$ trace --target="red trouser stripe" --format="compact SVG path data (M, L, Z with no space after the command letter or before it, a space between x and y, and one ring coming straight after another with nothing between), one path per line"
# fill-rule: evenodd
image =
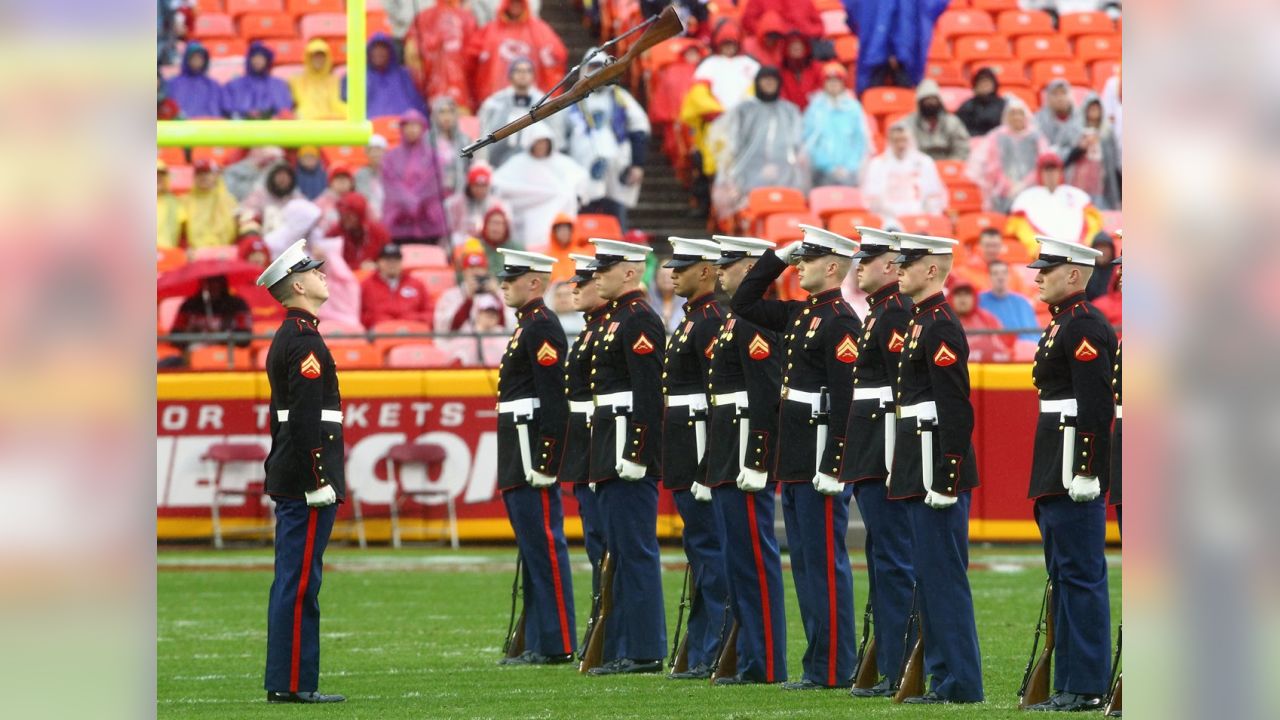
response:
M828 596L829 621L828 686L836 686L838 626L837 625L837 595L835 575L835 566L833 529L833 496L825 496L826 511L825 516Z
M770 600L760 544L758 526L754 504L754 497L750 494L745 493L748 523L750 528L753 554L757 573L763 618L764 640L766 656L766 682L771 683L775 682L774 652L771 619Z
M549 490L540 490L542 500L544 521L544 528L552 574L552 581L555 591L557 609L562 636L564 653L572 653L573 649L568 626L567 613L562 584L561 572L559 567L554 535L551 528Z
M313 554L315 534L318 514L317 510L309 508L309 515L304 552L302 561L301 572L293 613L293 627L290 680L290 692L298 692L300 665L301 639L304 598L308 589L310 572Z

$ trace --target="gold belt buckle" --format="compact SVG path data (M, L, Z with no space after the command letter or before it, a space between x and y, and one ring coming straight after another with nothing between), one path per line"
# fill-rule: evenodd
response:
M789 394L789 388L785 386L781 390L781 399L787 399Z

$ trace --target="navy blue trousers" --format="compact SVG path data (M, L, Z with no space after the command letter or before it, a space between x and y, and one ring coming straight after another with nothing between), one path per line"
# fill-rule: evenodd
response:
M721 537L718 531L712 503L696 501L689 490L673 491L677 509L683 520L682 544L691 571L692 598L687 618L687 652L689 668L713 665L728 633L727 587Z
M780 552L774 530L776 484L771 483L758 493L746 493L730 483L712 488L713 506L719 535L723 540L723 554L731 612L739 627L736 650L738 674L747 679L768 683L781 682L787 679L785 601L783 587Z
M604 662L625 658L635 660L659 660L666 657L667 643L660 559L656 535L658 484L655 478L647 477L636 482L616 478L597 484L597 498L606 538L606 547L613 558L612 609L604 624Z
M600 515L596 493L587 483L576 483L572 485L574 497L577 501L582 525L585 550L592 567L592 597L599 593L601 565L605 548L605 536Z
M848 524L848 506L853 490L849 484L839 496L824 496L807 483L783 483L782 503L793 574L807 645L803 658L803 678L828 687L846 686L851 683L856 657L857 641L854 618L853 581L845 540Z
M523 606L525 614L525 650L544 655L559 655L573 653L576 647L575 617L570 565L566 540L563 531L563 513L558 486L540 488L524 485L502 491L503 501L516 538L523 564Z
M905 660L906 648L904 642L915 580L912 558L911 530L905 506L901 502L887 500L887 489L882 481L873 480L854 484L854 497L867 531L865 550L869 581L869 594L873 615L873 630L876 646L876 660L879 672L896 685Z
M268 643L264 688L273 692L314 692L318 690L320 648L319 643L320 610L318 596L321 588L323 557L337 513L337 504L321 508L309 508L304 500L276 497L275 567L268 608Z
M1035 515L1043 538L1047 572L1054 583L1054 611L1056 644L1054 654L1054 689L1065 692L1100 695L1108 691L1110 678L1111 638L1108 579L1105 555L1105 500L1101 497L1088 503L1076 503L1066 495L1039 498L1035 504Z
M913 548L913 564L917 580L916 596L924 637L925 671L932 680L927 687L944 699L957 702L978 702L984 699L981 661L971 592L967 576L969 519L971 492L961 492L956 505L938 511L925 505L922 498L897 501L905 506L911 529Z

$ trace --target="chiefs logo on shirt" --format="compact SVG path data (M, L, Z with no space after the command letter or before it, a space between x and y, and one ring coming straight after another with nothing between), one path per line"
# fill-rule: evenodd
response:
M656 348L643 332L632 345L632 350L637 354L643 355L651 353Z
M321 365L313 351L307 355L300 364L300 372L302 376L311 379L318 378L321 374Z
M935 365L942 367L950 366L956 362L958 358L954 351L945 343L941 343L933 358Z
M549 341L544 341L536 353L536 359L539 365L546 366L553 365L558 359L558 352L556 348L549 343Z
M887 347L890 352L895 353L900 353L905 346L906 338L895 329L891 334L890 340Z
M767 358L770 354L770 347L767 341L757 332L750 342L748 348L749 357L755 360L759 360Z
M852 363L858 358L858 349L856 343L849 334L845 334L843 338L837 346L835 352L836 359L845 363Z
M1079 345L1074 352L1074 357L1081 362L1088 362L1094 360L1098 357L1098 351L1091 345L1087 339L1082 339Z

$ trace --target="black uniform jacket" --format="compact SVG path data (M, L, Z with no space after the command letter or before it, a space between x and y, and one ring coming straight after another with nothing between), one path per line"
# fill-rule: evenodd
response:
M882 481L888 475L884 454L886 426L885 417L894 413L899 357L906 348L912 304L910 298L901 294L896 281L867 296L869 308L858 345L858 357L854 364L854 390L888 388L888 402L874 399L855 400L851 402L845 437L844 458L839 477L843 482Z
M632 392L632 407L627 414L624 455L626 459L647 466L646 475L659 478L661 453L661 426L663 411L662 386L662 354L666 339L663 323L645 301L641 291L635 290L609 302L608 319L603 320L599 346L593 341L589 388L597 398L621 392ZM590 480L596 482L616 478L615 415L620 412L611 407L598 406L592 417Z
M557 475L563 450L568 405L565 390L563 363L567 347L566 338L559 320L538 297L517 310L517 325L499 367L498 394L499 403L535 397L539 405L530 419L521 420L528 426L531 468L546 475ZM504 490L526 484L515 417L512 413L498 412L498 488Z
M721 324L721 311L713 295L709 294L690 300L684 306L685 319L670 337L667 345L662 375L663 393L666 398L694 394L706 397L706 379L710 364L711 350ZM704 410L693 411L687 406L673 406L668 402L664 412L662 440L662 477L664 487L673 490L687 490L694 481L705 484L707 466L698 458L695 422L702 421L706 430L708 412Z
M707 379L707 389L712 405L706 457L707 477L705 483L710 487L734 483L742 466L764 472L771 471L775 461L778 442L778 409L780 401L782 349L776 333L761 327L731 312L727 312L710 349L710 367ZM716 398L744 392L747 400L744 408L734 403L716 404ZM746 452L740 450L741 425L744 421L748 427Z
M290 308L272 340L266 363L267 375L271 390L270 412L271 450L265 462L265 489L269 495L302 499L305 493L330 484L340 501L345 495L345 449L342 424L340 420L341 402L335 362L318 330L318 319L305 310ZM287 414L287 420L280 420L282 414Z
M568 399L572 402L590 402L592 398L590 386L591 351L593 344L598 344L603 320L607 318L608 302L584 313L584 327L569 350L565 362L565 382ZM589 481L590 424L591 411L581 413L570 410L568 414L564 448L559 475L559 481L573 483L584 483Z
M951 496L979 485L976 456L972 442L975 418L970 396L968 365L969 350L965 333L953 310L940 291L913 306L905 352L900 353L897 396L899 409L931 401L936 404L936 426L933 430L933 492ZM888 497L895 499L920 497L926 494L922 462L922 437L916 418L899 418Z
M837 288L812 295L805 301L764 300L764 293L787 266L771 251L766 251L742 282L732 300L733 312L760 325L784 334L783 396L780 407L779 434L785 439L780 443L775 467L777 480L781 482L812 482L820 450L822 471L837 477L842 457L843 434L852 394L852 366L858 355L857 340L861 333L861 323ZM818 419L813 404L787 399L790 390L816 394L824 387L828 390L830 401L827 440L822 448L816 448Z
M1099 476L1104 494L1108 486L1109 441L1114 413L1112 383L1113 365L1117 347L1116 333L1102 314L1086 300L1083 291L1051 307L1052 318L1042 335L1033 365L1033 381L1042 402L1075 398L1077 406L1075 447L1066 449L1072 456L1071 471L1076 476ZM1063 420L1059 414L1041 412L1038 417L1036 429L1029 498L1066 494L1063 483L1062 462L1064 447Z
M1110 450L1109 480L1110 484L1109 503L1113 505L1122 505L1122 418L1117 416L1114 421ZM1113 393L1116 408L1122 407L1122 342L1117 345L1115 361L1113 368Z

